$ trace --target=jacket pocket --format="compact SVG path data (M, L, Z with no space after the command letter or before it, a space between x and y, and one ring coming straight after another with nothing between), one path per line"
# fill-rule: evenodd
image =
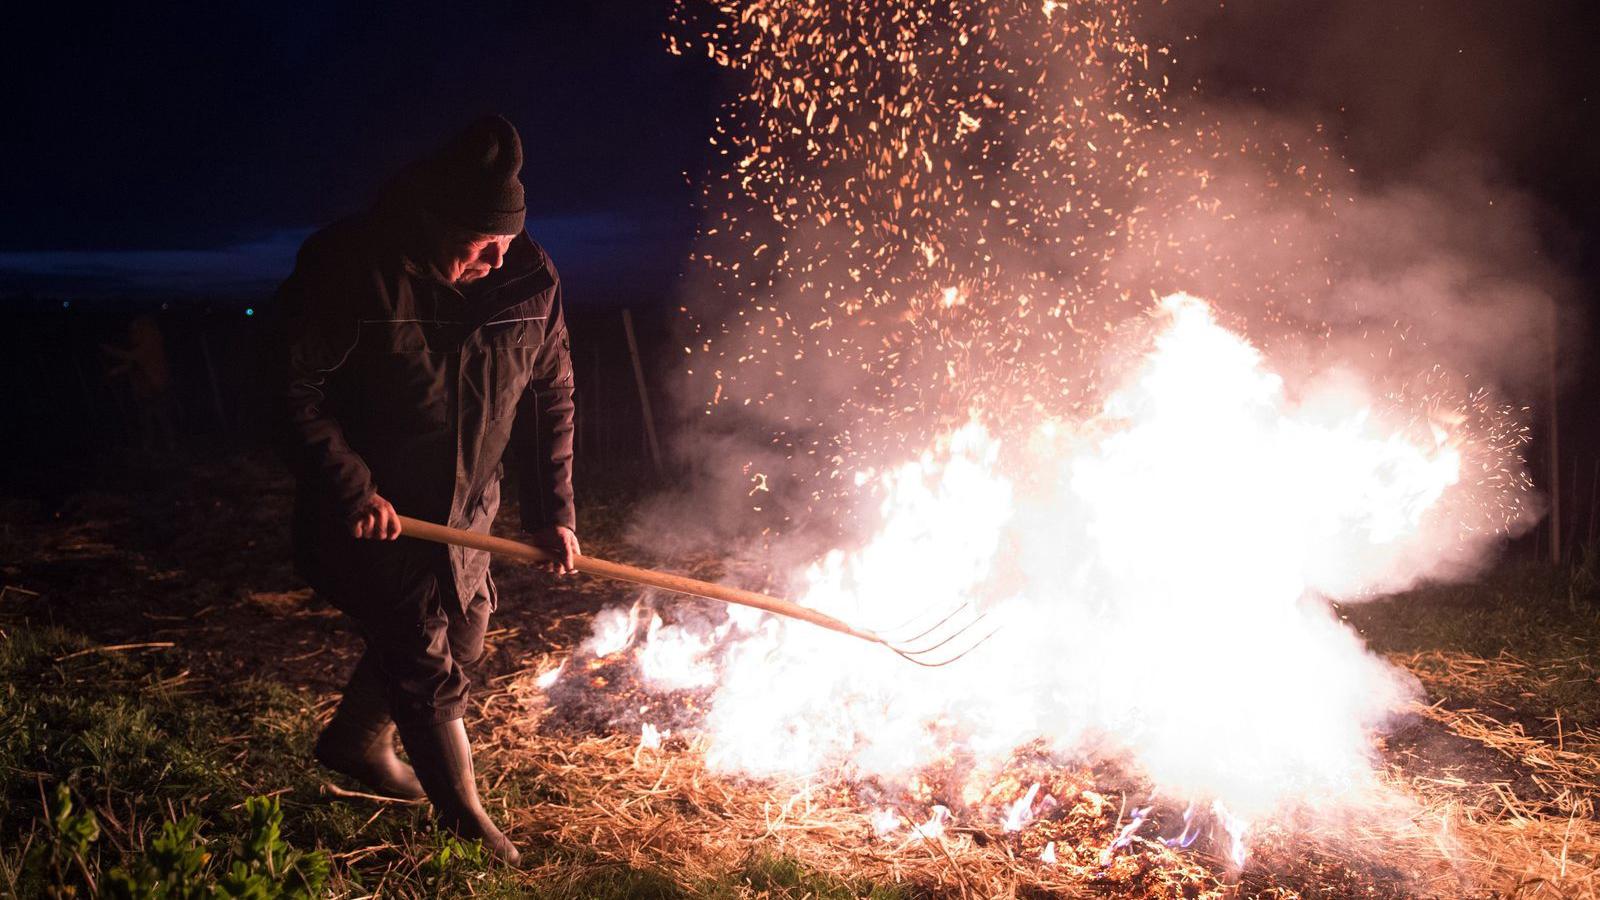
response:
M364 321L356 351L360 361L362 408L354 414L367 422L369 430L408 432L433 431L449 425L449 353L443 352L435 334L439 325L412 320Z
M491 383L484 390L488 401L487 417L495 420L514 415L529 380L538 343L542 338L543 319L518 319L488 324L482 328L480 336L487 359L486 369Z

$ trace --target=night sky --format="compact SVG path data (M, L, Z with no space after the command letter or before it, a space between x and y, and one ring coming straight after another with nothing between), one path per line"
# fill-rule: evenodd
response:
M722 78L708 62L665 53L666 0L522 3L119 4L100 10L60 4L10 20L4 39L10 117L0 181L0 294L176 294L261 296L286 272L295 247L312 228L364 207L384 179L483 111L502 111L522 128L531 230L553 253L576 297L602 303L668 301L694 224L692 177L703 169ZM1183 0L1168 5L1173 32L1200 36L1178 46L1209 92L1335 122L1345 151L1367 178L1401 177L1417 161L1446 148L1476 153L1549 205L1554 248L1594 283L1600 171L1594 96L1596 32L1585 0L1510 3L1503 0L1236 0L1226 5Z
M59 5L3 38L15 81L8 90L13 114L0 171L0 289L262 293L285 275L297 244L315 227L362 208L386 178L483 112L502 111L523 133L530 231L550 249L567 278L612 301L636 290L662 294L687 249L693 226L691 189L683 173L700 169L715 105L717 73L704 61L675 58L664 51L665 2L581 2L121 5L91 15L72 5Z

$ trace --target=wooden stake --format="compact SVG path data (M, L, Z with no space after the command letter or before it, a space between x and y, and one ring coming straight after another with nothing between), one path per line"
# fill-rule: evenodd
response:
M1551 563L1559 565L1562 560L1562 532L1559 433L1558 376L1557 365L1558 360L1559 330L1556 308L1552 300L1550 311L1550 323L1548 377L1549 430L1549 464L1551 508L1550 517L1550 541Z
M69 353L84 403L85 408L86 422L93 422L99 420L94 394L84 373L76 348L74 346ZM127 426L127 417L120 401L117 402L120 424ZM35 372L48 372L44 355L40 353L38 366Z
M1579 527L1579 505L1581 482L1579 476L1579 460L1575 457L1571 469L1569 481L1569 487L1570 495L1567 507L1570 523L1567 528L1566 543L1564 551L1565 558L1572 560L1576 549L1576 542L1580 536Z
M1596 458L1594 469L1592 477L1587 532L1585 544L1586 551L1594 547L1596 522L1596 504L1600 497L1597 497L1597 488L1600 488L1600 458Z
M648 449L658 474L662 474L664 470L651 407L644 370L637 344L630 310L625 308L622 312L623 322L642 408Z
M203 330L200 335L200 344L204 363L209 377L211 398L220 429L225 433L229 431L229 422L218 378L208 340Z

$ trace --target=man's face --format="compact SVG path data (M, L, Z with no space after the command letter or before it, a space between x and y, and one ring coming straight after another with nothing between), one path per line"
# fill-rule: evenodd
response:
M465 285L485 277L500 266L515 236L485 235L452 229L450 233L444 236L440 246L439 271L455 286Z

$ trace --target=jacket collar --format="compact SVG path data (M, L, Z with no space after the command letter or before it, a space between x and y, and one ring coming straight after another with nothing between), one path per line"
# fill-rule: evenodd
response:
M461 320L463 337L512 308L555 286L555 278L548 265L546 257L524 231L515 237L501 267L482 279L469 285L463 290L446 283L430 268L420 267L403 253L398 256L399 263L406 276L428 283L458 298L464 311Z
M462 294L468 303L470 330L496 318L513 307L555 286L555 279L544 255L523 231L513 241L502 266L483 279L468 286Z

